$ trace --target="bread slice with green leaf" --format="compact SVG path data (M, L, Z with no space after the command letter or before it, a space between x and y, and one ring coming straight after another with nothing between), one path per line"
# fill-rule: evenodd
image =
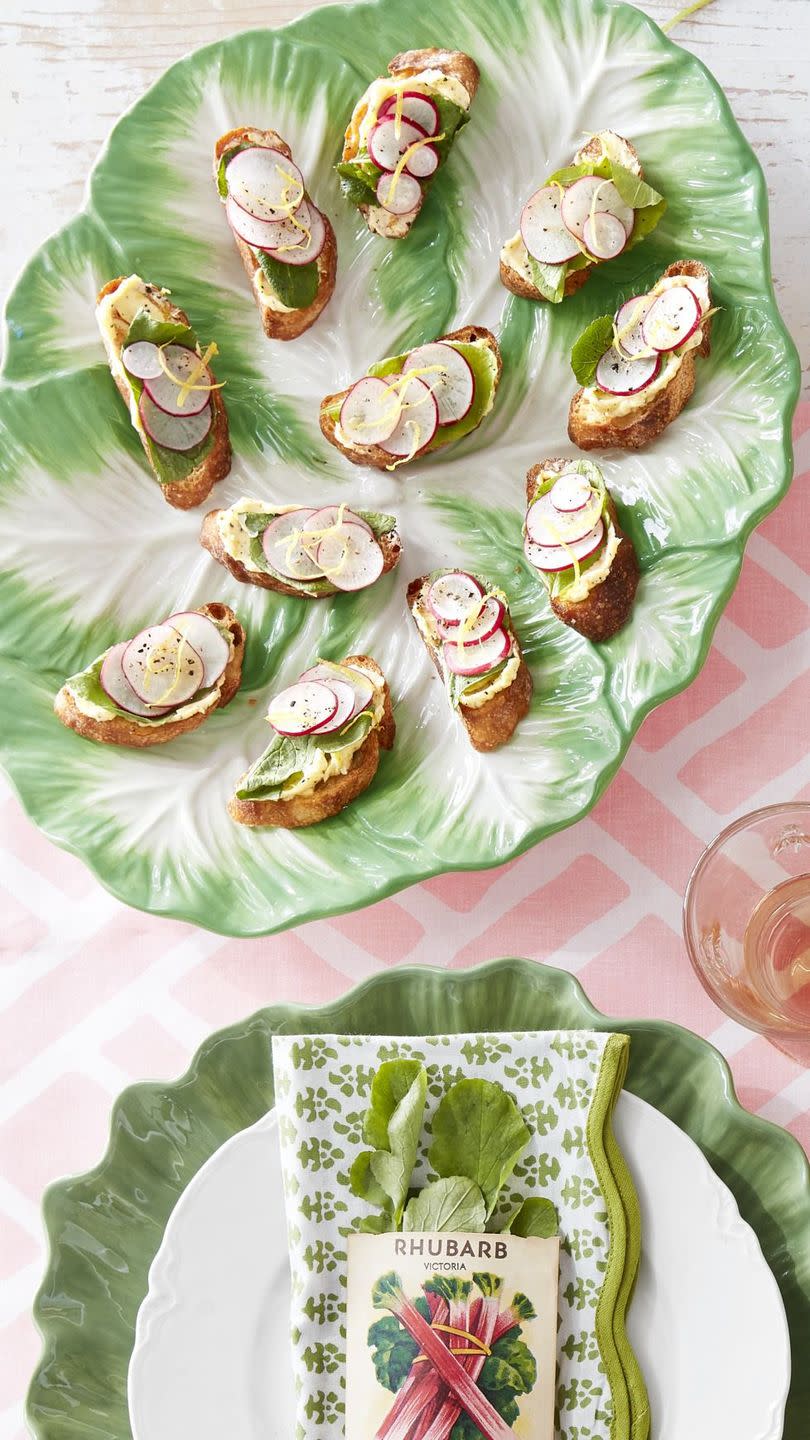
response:
M370 785L378 769L381 749L391 750L395 739L395 725L389 688L383 672L370 656L353 654L338 663L320 660L271 700L267 717L274 731L269 746L239 781L227 809L237 823L251 827L302 828L338 814Z
M572 164L554 172L523 206L518 231L503 245L500 256L500 279L507 289L524 298L558 303L584 285L594 266L605 263L641 242L657 225L666 207L666 200L645 181L639 157L632 143L607 129L595 135L576 153Z
M533 687L532 679L513 626L505 593L482 578L465 571L444 570L417 577L407 588L407 601L412 618L446 690L448 701L462 722L475 750L490 752L508 742L519 723L529 711Z
M697 359L709 356L713 313L709 270L695 258L673 262L649 291L628 298L612 316L605 315L592 322L575 343L571 356L572 369L581 386L570 402L568 436L582 450L609 448L640 449L653 441L678 416L695 391Z
M337 265L337 244L331 222L313 203L287 143L274 131L245 126L230 130L216 141L214 156L214 179L260 314L266 337L286 341L297 338L313 325L334 293Z

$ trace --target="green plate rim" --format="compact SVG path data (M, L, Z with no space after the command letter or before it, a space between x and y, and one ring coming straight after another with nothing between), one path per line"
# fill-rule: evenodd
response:
M803 1238L810 1230L810 1167L797 1139L771 1122L748 1112L739 1104L727 1060L707 1041L673 1022L606 1016L591 1004L578 980L569 972L524 959L504 958L462 971L408 965L374 976L323 1006L274 1004L208 1037L198 1049L186 1073L174 1082L144 1082L128 1087L113 1105L109 1141L102 1161L87 1174L57 1182L45 1192L43 1214L49 1249L45 1275L35 1301L34 1316L43 1338L43 1354L28 1393L26 1416L36 1440L69 1440L89 1433L81 1408L93 1401L92 1430L110 1440L131 1440L125 1389L138 1307L147 1291L148 1272L175 1203L203 1163L229 1138L260 1118L273 1102L270 1037L274 1032L429 1033L438 1013L472 1008L488 1022L449 1026L447 1030L507 1028L500 1004L518 1004L523 1028L589 1028L631 1035L631 1059L626 1088L652 1103L689 1134L734 1194L741 1213L753 1225L782 1292L790 1327L793 1370L783 1440L802 1440L810 1417L810 1371L800 1362L810 1343L810 1250ZM97 1393L70 1390L69 1370L83 1362L118 1417L100 1416ZM109 1305L100 1319L109 1353L99 1355L93 1332L93 1280ZM163 1214L151 1219L145 1210L150 1188L162 1174L168 1201ZM191 1139L190 1119L203 1131L202 1153L183 1169L182 1156ZM107 1245L107 1224L124 1228L124 1254ZM742 1154L759 1165L757 1182L735 1167ZM80 1266L78 1285L71 1282L65 1254ZM141 1125L143 1130L134 1179L130 1172ZM373 1019L382 1007L395 1023ZM216 1110L217 1100L226 1102L224 1123ZM72 1235L79 1261L70 1249L66 1234ZM119 1293L134 1283L134 1297ZM138 1255L132 1258L133 1237L137 1237ZM56 1404L59 1390L69 1403Z
M485 870L507 864L550 836L570 827L589 814L620 770L632 742L648 713L690 686L704 666L718 623L739 580L746 546L753 530L782 502L792 482L794 463L792 420L800 396L802 372L797 348L781 316L776 299L771 268L771 244L767 185L761 164L736 119L722 87L702 60L669 37L649 15L628 4L589 0L594 11L629 12L640 19L664 53L684 52L705 78L719 104L723 119L751 166L756 185L755 208L762 237L763 304L782 344L789 382L782 391L780 407L784 480L778 494L753 510L736 535L722 543L736 559L727 581L714 595L687 674L661 690L654 699L640 704L627 727L616 717L616 730L621 739L615 758L596 778L583 805L564 818L532 826L524 837L489 861L455 859L452 866L439 864L390 875L377 888L342 904L320 901L304 905L293 918L274 921L259 913L254 925L231 926L226 915L207 922L194 906L161 894L158 902L142 903L128 895L124 873L103 874L78 845L57 834L37 818L38 806L32 790L15 777L10 756L0 766L28 817L54 845L81 860L104 889L120 901L142 912L190 923L232 938L251 938L275 934L290 927L350 912L382 901L404 889L443 874ZM82 204L74 216L42 242L43 246L70 230L84 215L92 215L92 190L95 174L103 163L114 137L131 113L163 84L171 70L190 59L220 50L232 40L279 31L300 47L317 48L317 36L308 34L323 17L344 16L354 8L350 3L335 3L307 12L282 26L257 26L189 50L162 73L114 122L87 176ZM41 245L22 267L4 303L0 323L8 340L8 315L18 288L40 255ZM6 342L0 368L0 381L4 381L8 347Z

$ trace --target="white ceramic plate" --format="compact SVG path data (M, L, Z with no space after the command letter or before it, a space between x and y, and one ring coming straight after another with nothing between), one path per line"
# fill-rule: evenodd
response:
M289 1281L283 1196L274 1111L227 1142L200 1171L175 1208L149 1275L149 1293L139 1312L129 1376L129 1406L133 1440L288 1440L294 1432L292 1377L287 1361ZM643 1257L628 1328L649 1388L655 1440L779 1440L790 1377L789 1335L781 1296L752 1229L741 1219L735 1200L689 1137L653 1107L624 1092L616 1110L615 1133L636 1179L642 1211Z

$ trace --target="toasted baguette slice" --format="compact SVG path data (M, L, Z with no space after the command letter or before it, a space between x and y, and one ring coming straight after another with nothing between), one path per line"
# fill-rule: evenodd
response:
M320 428L326 439L354 464L365 465L380 469L393 467L396 457L378 445L362 446L347 445L337 437L335 417L327 412L333 407L343 402L351 386L343 391L326 396L321 403L320 418ZM491 331L479 326L468 326L436 338L441 341L455 341L470 343L479 340L484 342L496 359L497 365L495 388L496 393L502 371L502 359L497 341ZM418 460L423 452L417 452L412 460Z
M580 601L567 600L563 597L550 597L551 607L559 619L589 640L596 642L607 640L624 626L631 613L639 580L638 562L632 542L621 530L613 500L608 497L608 510L620 543L607 577ZM533 501L538 477L544 472L561 473L571 465L570 459L551 458L543 460L529 469L526 479L527 505Z
M233 698L240 686L245 643L245 633L235 613L227 606L216 601L198 608L199 613L228 626L231 639L231 655L218 684L219 695L215 703L205 712L153 727L117 714L104 722L88 716L80 710L66 684L58 693L54 702L55 713L63 724L85 738L108 744L122 745L132 748L142 748L165 743L198 728L213 711L228 704Z
M112 374L122 399L130 412L131 391L120 361L120 355L131 323L138 308L131 282L138 281L145 302L154 313L162 312L163 318L188 327L190 322L186 313L170 303L167 292L134 276L128 277L120 276L101 287L97 297L97 314ZM227 416L221 390L215 388L210 395L213 412L213 446L199 463L184 479L169 484L158 481L164 499L175 508L188 509L200 504L209 494L213 484L229 473L232 459ZM119 311L113 298L105 305L108 296L114 297L121 286L127 286L126 302ZM150 466L155 471L146 437L137 426L138 433ZM102 325L102 316L106 317L106 324Z
M697 357L708 357L710 350L711 316L702 325L702 339L700 345L684 353L679 368L664 388L653 396L647 404L627 415L596 421L587 414L583 401L584 391L580 388L570 401L568 432L572 442L583 450L610 448L641 449L656 438L680 413L691 397L695 387ZM696 260L682 260L672 263L663 273L662 278L678 275L686 275L711 281L707 266Z
M501 254L499 265L499 273L502 284L513 293L523 298L549 303L547 299L528 277L516 269ZM563 295L567 297L579 290L589 278L593 267L591 265L571 272L566 276ZM577 161L581 163L589 159L597 160L601 158L603 152L599 135L593 135L589 141L577 154ZM642 180L644 176L636 148L623 137L615 137L625 150L629 168L633 168Z
M210 512L204 518L200 538L201 545L240 582L259 586L279 593L307 599L322 599L342 592L336 587L320 595L306 595L302 590L269 573L251 570L228 552L222 541L218 520L223 511L218 509ZM381 536L375 537L383 552L384 562L382 574L386 574L396 566L401 556L402 543L398 530L394 529Z
M531 675L521 651L517 635L512 631L516 653L519 658L519 667L511 685L493 696L483 705L472 707L459 703L456 712L466 728L472 747L481 752L489 752L508 742L520 720L528 713L533 689ZM411 582L407 589L407 603L415 624L415 606L424 596L431 583L430 575L423 575ZM440 677L445 680L438 649L431 645L417 624L420 636Z
M384 685L384 711L381 719L352 757L349 769L344 774L331 776L318 784L308 793L285 800L255 800L232 797L228 803L229 814L237 823L251 827L302 828L319 822L339 813L369 786L377 771L381 749L390 750L393 746L396 730L388 685L379 667L370 657L361 654L346 657L341 663L346 666L359 665L376 675Z
M416 77L428 70L437 71L460 82L472 102L476 94L480 80L480 71L474 60L463 52L429 47L401 53L393 58L388 67L388 73L393 80ZM371 231L389 239L404 238L419 215L424 201L425 187L422 186L418 205L407 215L397 217L378 205L362 204L358 208ZM358 153L358 128L368 110L369 94L368 89L356 106L345 133L342 160L352 161Z
M265 335L269 338L285 341L295 339L312 326L327 304L334 292L337 266L337 246L334 231L327 216L321 211L326 233L325 244L317 260L319 279L318 291L310 305L299 309L278 308L262 285L263 272L253 249L234 233L233 238L252 288ZM214 176L216 184L218 167L222 156L232 147L247 140L259 147L275 149L292 159L291 147L275 132L246 126L234 129L221 136L216 143L214 158Z

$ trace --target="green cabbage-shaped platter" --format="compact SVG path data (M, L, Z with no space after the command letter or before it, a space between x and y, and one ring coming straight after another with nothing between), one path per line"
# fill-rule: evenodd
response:
M130 904L246 937L364 904L433 873L498 864L585 814L612 778L643 715L694 678L739 571L746 536L786 491L791 471L789 428L798 385L798 360L777 313L770 278L765 181L719 90L704 68L634 8L591 0L450 0L431 14L398 0L322 8L280 31L258 30L200 50L175 66L118 122L92 175L85 209L28 264L7 305L7 351L0 393L0 756L32 819L58 844L81 856L108 889ZM566 434L571 342L592 318L648 285L670 261L686 255L709 264L717 304L712 351L685 413L646 452L606 452L603 465L644 570L632 624L597 649L558 622L521 553L524 471L542 456L573 453ZM164 504L109 375L94 321L94 295L107 278L133 271L169 287L204 339L217 338L235 451L233 471L198 511L178 512ZM263 716L268 696L315 660L360 651L374 655L391 681L398 740L366 794L340 816L304 832L251 832L234 825L225 808L236 779L270 739ZM59 726L50 707L61 682L110 644L170 612L220 598L235 607L249 633L243 691L194 734L144 753L90 743ZM340 195L333 167L353 101L399 50L429 44L461 48L477 58L484 78L471 117L408 240L396 246L373 236ZM292 344L266 341L210 177L214 138L240 122L275 127L290 143L318 202L335 222L340 254L337 293L315 328ZM351 466L320 437L317 404L380 358L470 321L498 329L505 372L495 413L467 440L402 472L373 472ZM634 140L649 178L670 201L661 226L641 245L598 271L583 290L559 307L514 299L498 283L498 252L527 196L595 130L610 127ZM244 495L309 504L334 500L398 514L406 548L400 568L370 590L313 605L238 584L198 546L204 510ZM476 755L450 710L404 604L406 581L442 563L474 567L505 587L534 677L534 704L510 744L491 756Z

